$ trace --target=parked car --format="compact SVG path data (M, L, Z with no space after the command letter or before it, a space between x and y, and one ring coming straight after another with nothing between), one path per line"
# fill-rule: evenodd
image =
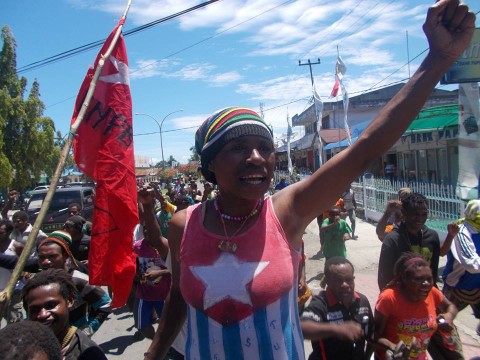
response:
M78 203L81 207L81 215L87 220L91 221L93 214L94 203L93 203L95 192L94 188L90 187L77 186L73 187L56 189L47 213L41 226L41 228L44 232L48 233L62 228L64 223L69 216L67 209L70 203ZM29 216L29 221L33 224L39 213L48 190L39 190L37 191L33 191L26 208L26 210Z

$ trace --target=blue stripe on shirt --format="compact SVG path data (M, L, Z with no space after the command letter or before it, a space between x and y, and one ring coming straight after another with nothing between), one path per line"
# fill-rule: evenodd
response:
M244 357L241 341L238 341L241 337L239 325L238 323L227 327L223 327L222 331L225 356L226 359L243 359Z
M256 332L258 342L259 350L259 354L261 354L263 359L274 359L272 353L271 342L268 324L267 312L265 308L263 308L254 313L254 324Z

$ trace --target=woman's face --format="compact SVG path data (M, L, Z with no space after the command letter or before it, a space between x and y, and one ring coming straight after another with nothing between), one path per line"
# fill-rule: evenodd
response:
M275 166L275 160L273 143L265 138L258 136L243 136L226 143L209 165L209 170L215 174L217 183L222 191L233 193L243 198L250 199L257 199L263 196L268 189Z
M402 279L402 284L405 291L409 299L413 301L424 301L428 296L433 286L433 278L431 269L427 266L417 267L412 272L408 272Z

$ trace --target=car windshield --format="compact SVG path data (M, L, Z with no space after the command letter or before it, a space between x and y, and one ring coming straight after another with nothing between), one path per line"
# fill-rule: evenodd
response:
M50 205L49 211L57 211L67 209L70 203L81 203L81 197L79 191L74 191L70 192L56 192L53 197L52 201ZM33 194L28 205L27 210L29 212L35 212L39 211L46 195L46 191L45 193L41 193Z

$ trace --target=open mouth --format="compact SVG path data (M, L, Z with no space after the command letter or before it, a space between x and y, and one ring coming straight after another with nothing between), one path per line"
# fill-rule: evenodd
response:
M244 183L251 185L258 185L262 183L266 180L266 178L265 176L257 175L251 175L247 176L244 176L240 177L240 180Z

